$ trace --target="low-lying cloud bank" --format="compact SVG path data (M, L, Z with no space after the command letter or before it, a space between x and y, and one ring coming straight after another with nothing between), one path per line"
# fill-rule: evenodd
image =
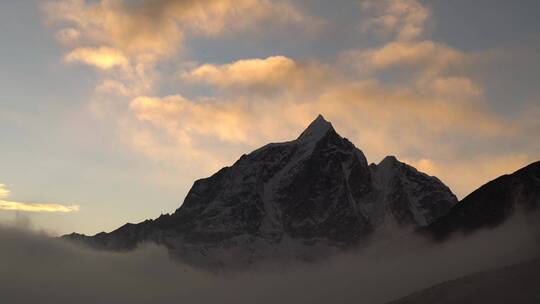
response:
M212 274L172 261L164 249L149 245L127 254L94 251L79 247L34 231L15 226L0 226L0 302L7 303L212 303L384 303L438 283L472 273L524 261L540 256L540 228L522 216L516 216L506 224L494 230L480 232L466 237L458 236L443 244L435 244L425 239L392 229L381 233L380 240L362 251L337 257L320 265L300 265L284 268L273 267L239 273Z

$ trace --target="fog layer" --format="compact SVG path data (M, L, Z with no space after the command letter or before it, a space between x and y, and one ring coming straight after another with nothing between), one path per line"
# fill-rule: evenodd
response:
M131 253L100 252L80 247L16 225L0 226L0 302L5 303L225 303L384 303L441 282L479 271L496 268L539 257L540 232L537 225L529 218L520 215L514 217L506 224L496 229L483 231L467 236L456 236L443 244L437 244L407 232L390 228L378 233L372 245L359 251L341 255L318 265L302 264L284 267L272 265L238 273L212 274L171 260L165 249L152 245L146 245Z

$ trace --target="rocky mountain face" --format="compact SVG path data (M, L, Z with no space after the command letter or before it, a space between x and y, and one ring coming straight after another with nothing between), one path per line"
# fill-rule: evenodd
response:
M438 239L443 239L449 236L453 232L459 231L469 233L481 228L492 228L497 226L509 218L516 210L520 209L527 213L540 207L540 162L535 162L509 175L502 176L484 185L466 197L458 204L453 207L448 213L427 227L426 230L431 233Z
M448 212L457 202L455 195L438 179L422 173L390 156L377 165L368 163L364 154L349 141L337 134L331 124L320 115L297 139L289 142L269 144L247 155L243 155L234 165L222 169L210 177L196 181L181 206L175 213L137 224L128 224L110 233L101 233L91 237L72 233L65 238L82 241L97 248L115 250L128 250L147 240L167 246L175 256L196 264L242 264L268 257L285 257L311 259L319 257L337 250L354 246L379 227L388 222L419 227L426 227Z

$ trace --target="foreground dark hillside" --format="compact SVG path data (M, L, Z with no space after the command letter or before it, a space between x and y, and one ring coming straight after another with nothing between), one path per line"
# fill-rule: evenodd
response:
M535 162L511 174L502 176L484 185L466 197L451 209L449 213L430 225L427 230L432 233L436 238L441 239L447 238L451 233L456 232L470 233L482 228L493 228L503 223L515 212L520 210L527 214L537 209L540 204L540 162Z
M419 292L413 294L390 304L456 304L460 303L513 304L531 304L540 303L540 260L536 260L528 262L484 272L443 283Z

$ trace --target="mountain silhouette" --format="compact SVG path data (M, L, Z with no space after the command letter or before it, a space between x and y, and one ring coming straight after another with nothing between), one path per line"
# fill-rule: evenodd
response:
M458 203L456 196L437 178L423 173L391 156L386 157L378 164L369 165L363 152L337 133L331 123L319 115L296 140L280 143L271 143L241 157L232 166L223 168L210 177L196 181L180 207L175 212L136 224L127 224L111 232L89 236L73 233L63 238L78 241L99 249L124 251L132 249L145 242L152 242L166 246L173 256L190 263L207 267L230 265L248 265L259 260L279 258L314 260L342 250L355 247L385 224L413 227L421 231L428 231L440 239L456 230L496 225L504 221L516 205L532 208L538 205L540 189L540 163L536 163L509 176L504 176L482 187Z

